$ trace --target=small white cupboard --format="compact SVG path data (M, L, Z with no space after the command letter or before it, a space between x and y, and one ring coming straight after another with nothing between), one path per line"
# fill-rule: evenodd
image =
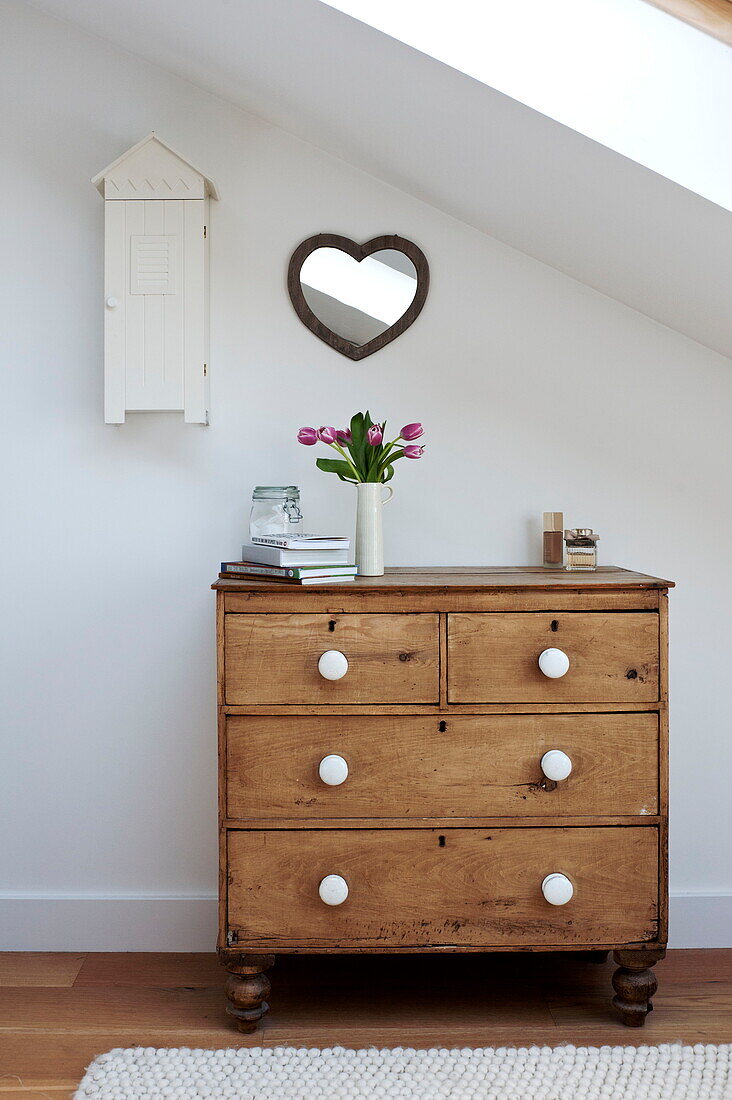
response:
M209 200L219 198L215 184L152 132L92 179L105 200L104 352L105 364L105 423L123 424L127 410L182 411L186 423L208 423L208 300Z

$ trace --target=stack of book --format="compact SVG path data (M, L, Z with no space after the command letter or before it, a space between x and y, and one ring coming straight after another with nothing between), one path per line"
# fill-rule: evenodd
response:
M242 546L242 562L221 562L221 577L249 577L259 580L277 581L302 585L347 582L352 580L356 574L356 566L349 563L350 549L350 538L338 536L331 537L302 534L290 536L285 535L253 536L251 542Z

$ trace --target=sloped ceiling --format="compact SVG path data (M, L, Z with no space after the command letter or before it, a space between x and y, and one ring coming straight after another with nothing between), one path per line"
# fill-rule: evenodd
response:
M732 280L732 215L718 206L496 91L315 0L155 0L43 0L38 6L197 84L286 129L477 228L732 358L732 314L729 303Z

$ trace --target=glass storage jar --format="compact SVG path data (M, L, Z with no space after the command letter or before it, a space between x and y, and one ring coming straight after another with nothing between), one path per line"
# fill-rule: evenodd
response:
M295 486L258 486L254 488L250 516L250 537L268 535L296 535L302 531L302 514L300 510L300 497L299 488Z

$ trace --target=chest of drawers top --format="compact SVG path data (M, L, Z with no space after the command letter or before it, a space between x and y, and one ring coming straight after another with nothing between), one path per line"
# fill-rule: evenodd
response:
M401 567L388 569L381 577L357 577L351 582L340 584L327 583L304 586L259 580L244 576L240 578L222 577L211 586L227 594L247 592L277 596L296 593L305 595L329 593L336 597L380 593L392 594L401 589L413 594L457 594L468 591L504 593L514 591L538 592L544 590L559 592L583 589L597 591L665 589L674 587L674 582L615 566L608 565L586 572L535 566L424 567Z

